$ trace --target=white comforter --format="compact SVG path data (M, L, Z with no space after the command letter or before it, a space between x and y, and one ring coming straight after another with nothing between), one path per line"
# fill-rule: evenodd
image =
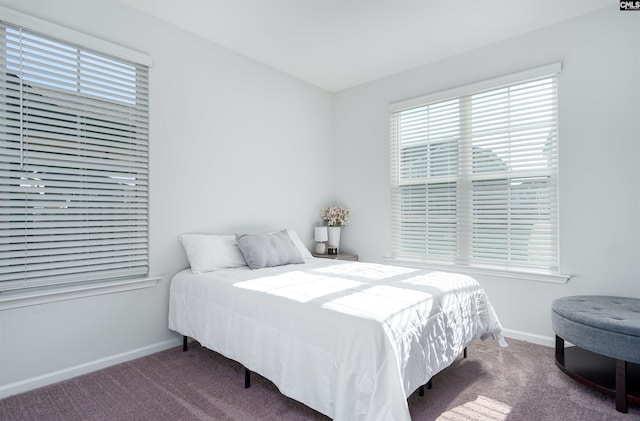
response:
M189 269L178 273L171 282L169 328L199 341L203 346L216 351L271 380L285 394L336 420L410 420L406 398L434 375L451 364L470 341L492 335L502 341L501 326L484 291L474 279L463 275L393 266L309 258L306 263L254 270L245 269L229 269L194 275Z

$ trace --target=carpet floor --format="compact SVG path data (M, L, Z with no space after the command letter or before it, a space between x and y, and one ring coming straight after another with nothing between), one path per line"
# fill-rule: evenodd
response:
M282 395L273 384L260 376L252 374L252 387L244 390L244 370L242 366L200 346L194 342L187 353L178 347L31 391L0 400L0 420L234 420L315 420L324 421L330 419L303 405ZM587 388L570 379L554 365L554 349L511 339L507 348L501 348L493 341L477 341L470 345L467 359L460 358L450 367L434 377L433 388L420 397L417 391L407 399L413 421L440 420L444 421L463 420L511 421L530 420L541 421L640 420L640 407L631 405L627 414L617 413L613 398Z

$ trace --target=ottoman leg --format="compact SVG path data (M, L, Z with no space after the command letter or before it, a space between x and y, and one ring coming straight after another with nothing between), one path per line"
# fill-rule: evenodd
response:
M556 335L555 352L556 363L560 364L563 368L565 364L564 353L564 339Z
M617 359L616 362L616 410L623 413L627 413L626 386L626 373L627 363L626 361Z

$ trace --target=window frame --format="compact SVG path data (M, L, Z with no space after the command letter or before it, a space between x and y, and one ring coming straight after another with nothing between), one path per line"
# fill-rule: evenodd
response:
M154 286L162 278L149 275L149 252L148 215L147 223L145 247L147 258L147 267L146 274L118 277L95 277L89 276L76 278L67 282L63 281L24 282L6 281L4 288L0 282L0 310L50 302L150 287ZM0 6L0 21L5 25L21 28L44 38L61 42L91 53L96 53L100 56L151 68L153 60L148 55L83 33ZM149 214L149 203L147 199L146 208L146 213ZM145 114L148 128L148 106ZM147 171L148 175L148 151L147 154ZM145 89L148 93L148 81ZM146 192L150 188L147 183Z
M401 177L400 148L397 117L404 111L414 111L430 105L465 99L477 94L523 83L527 81L549 77L557 77L561 70L561 62L551 64L479 82L432 94L390 104L389 109L391 160L391 223L392 235L391 256L385 259L388 263L398 263L442 270L455 270L460 272L561 283L565 282L571 277L560 272L560 246L557 197L559 189L557 185L557 148L556 153L555 181L554 192L556 197L551 199L555 206L556 230L555 234L556 248L557 270L521 267L505 264L479 264L471 259L471 250L461 256L459 246L471 248L471 240L465 236L471 235L471 207L472 193L455 193L456 203L461 200L467 203L461 207L462 211L456 210L456 227L466 224L468 228L460 230L456 228L457 232L463 231L462 238L457 239L461 241L456 247L455 258L441 260L429 255L425 248L424 255L419 258L401 250L400 237L400 204L402 200L400 196ZM459 156L472 156L469 150L465 155L461 152L462 148L470 149L473 142L457 139L456 143L457 147L457 166L452 177L439 177L443 180L450 180L470 186L474 179L483 179L482 173L475 173L468 169L463 172L460 168L471 165L471 159L464 160ZM426 171L433 171L428 165ZM460 108L457 113L463 113ZM558 112L556 107L556 118Z

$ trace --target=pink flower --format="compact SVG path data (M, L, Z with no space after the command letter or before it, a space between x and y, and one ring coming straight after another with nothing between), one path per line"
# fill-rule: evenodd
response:
M351 210L341 207L333 206L331 207L323 208L321 211L321 215L322 219L326 222L328 226L346 226L348 223L348 218Z

